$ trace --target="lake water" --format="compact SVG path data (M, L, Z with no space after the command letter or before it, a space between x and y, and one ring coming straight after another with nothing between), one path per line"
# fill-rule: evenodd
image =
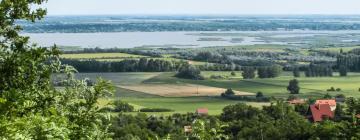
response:
M62 46L78 46L86 48L91 47L111 48L115 47L122 48L145 47L179 47L177 48L186 47L198 47L221 46L251 45L258 44L289 44L286 42L272 42L260 40L259 36L269 35L275 37L282 37L311 36L315 33L319 33L323 34L328 33L339 33L338 31L332 32L333 31L319 32L315 31L309 32L303 31L299 32L287 31L273 31L269 32L263 31L259 31L255 32L129 32L107 33L50 33L30 34L26 33L22 35L31 36L31 42L39 44L41 46L51 46L55 44ZM356 33L360 33L357 30ZM234 39L237 41L232 41Z

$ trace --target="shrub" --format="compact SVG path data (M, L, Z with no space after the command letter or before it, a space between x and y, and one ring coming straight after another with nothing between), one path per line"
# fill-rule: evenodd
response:
M331 91L336 91L334 87L332 87L329 89L326 90L330 92Z
M231 76L236 76L236 73L235 72L231 72Z
M325 94L323 98L326 99L332 99L332 97L328 92L326 95Z
M231 88L229 89L228 89L223 93L220 95L223 97L234 96L235 94L235 93Z
M336 91L339 92L341 91L341 88L337 88Z
M123 102L119 100L118 100L114 102L113 103L114 107L115 105L114 110L114 112L130 112L134 111L134 107L131 105L125 102Z
M256 97L257 98L263 98L264 96L262 92L257 92Z

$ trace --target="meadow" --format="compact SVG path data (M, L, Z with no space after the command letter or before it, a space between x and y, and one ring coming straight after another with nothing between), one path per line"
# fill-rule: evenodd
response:
M180 79L173 76L174 72L152 73L81 73L76 76L79 78L83 78L87 77L94 80L98 77L111 80L116 88L116 93L112 98L102 99L98 102L102 106L104 106L111 101L120 99L133 105L136 109L145 108L166 108L174 110L174 112L152 113L148 113L146 114L163 115L169 115L175 113L182 113L193 112L198 108L208 108L210 114L217 115L221 112L222 108L228 105L239 103L245 101L238 101L225 99L220 97L220 92L211 96L186 96L188 95L174 97L162 96L162 92L170 86L176 86L188 84L204 86L227 89L227 88L231 88L235 90L244 92L255 93L259 91L263 92L265 96L272 96L280 98L286 98L290 95L286 88L288 84L289 80L293 79L290 72L283 72L281 76L277 78L263 79L258 79L246 80L241 77L241 72L237 71L235 76L231 76L230 72L207 71L202 73L206 79L197 81L195 80ZM360 73L349 73L349 77L340 77L336 75L333 77L326 77L310 78L304 77L296 78L300 81L301 92L298 96L303 98L314 97L322 97L328 93L333 96L339 94L343 94L347 96L360 97L360 92L358 91L360 87ZM138 90L135 88L140 88L145 85L159 85L155 88L159 91L159 95L153 94L154 90L148 91L145 89ZM245 102L258 108L271 103ZM326 92L331 87L340 88L343 90L339 92ZM220 79L211 79L210 75L221 75L228 78ZM125 86L131 86L131 89L121 88ZM135 112L130 114L137 114ZM196 90L194 87L194 93ZM150 94L146 92L152 92Z

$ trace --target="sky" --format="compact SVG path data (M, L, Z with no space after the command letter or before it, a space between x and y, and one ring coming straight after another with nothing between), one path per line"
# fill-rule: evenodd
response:
M220 15L224 14L233 15L274 15L278 14L283 15L306 14L335 14L339 15L344 14L360 15L360 0L49 0L47 4L43 5L48 9L48 15L154 15L174 15L178 14L183 15Z

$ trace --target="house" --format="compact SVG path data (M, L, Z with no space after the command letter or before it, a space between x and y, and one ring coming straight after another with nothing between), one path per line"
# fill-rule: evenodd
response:
M355 117L359 119L360 119L360 114L357 114Z
M204 116L208 115L208 109L206 108L199 108L196 110L196 114L201 115L206 115Z
M191 133L192 131L192 126L184 126L184 132L187 133Z
M334 118L334 113L331 109L331 106L328 104L314 104L309 106L311 114L310 119L314 122L320 122L324 120L325 118L332 119Z
M330 106L331 110L331 111L335 111L336 107L337 104L335 99L331 99L329 100L316 100L315 105L319 106L320 105L328 104Z
M304 104L307 102L303 99L295 99L288 101L289 104L296 105L300 104Z

